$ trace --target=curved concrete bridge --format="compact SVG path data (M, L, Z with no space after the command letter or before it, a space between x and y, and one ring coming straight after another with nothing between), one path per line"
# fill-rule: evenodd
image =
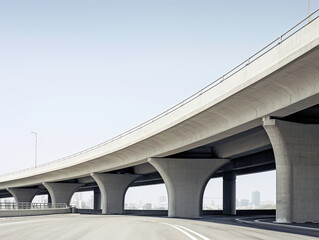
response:
M96 196L101 195L101 207L104 214L122 213L125 192L130 185L146 184L164 181L167 187L169 202L169 217L199 217L201 213L202 197L206 184L211 177L224 176L224 214L236 214L235 203L236 175L267 170L277 168L277 222L319 222L319 124L319 38L319 19L315 18L312 22L306 25L290 36L291 32L279 38L268 47L267 52L254 56L203 91L198 93L188 101L179 105L169 112L123 136L73 156L24 171L0 176L0 193L13 195L17 202L31 202L33 197L40 192L48 191L53 202L69 202L73 194L77 189L91 188L96 190Z

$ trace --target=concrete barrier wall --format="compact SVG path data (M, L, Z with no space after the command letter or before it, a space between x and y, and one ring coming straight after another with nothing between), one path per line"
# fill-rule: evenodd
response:
M73 213L86 214L102 214L102 209L75 209L75 212Z
M22 210L24 209L18 210L0 210L0 217L10 217L27 216L46 215L53 214L62 214L71 213L73 209L69 208L57 209L58 208L53 208L51 209L46 209L28 210Z
M166 210L125 210L125 214L130 215L150 216L166 216L168 215L168 211ZM246 210L237 210L236 213L237 216L241 216L258 215L274 215L276 214L276 210L274 209L251 209ZM222 215L222 210L203 210L202 213L203 216L212 215Z
M168 216L168 210L124 210L124 214L128 215L132 215L149 216Z
M244 216L261 215L274 215L276 214L276 210L274 209L249 209L245 210L241 209L242 210L236 210L236 216ZM221 210L203 210L203 214L204 216L209 215L222 215L223 213L223 211Z
M7 217L28 216L44 215L57 214L63 214L72 213L72 208L65 209L49 209L27 210L0 210L0 217ZM153 216L168 216L168 210L124 210L124 214L127 215ZM276 211L275 209L257 209L253 210L236 210L237 216L256 215L275 215ZM95 209L78 209L74 208L74 213L85 214L102 214L101 209L93 210ZM203 210L203 216L210 215L222 215L222 210Z

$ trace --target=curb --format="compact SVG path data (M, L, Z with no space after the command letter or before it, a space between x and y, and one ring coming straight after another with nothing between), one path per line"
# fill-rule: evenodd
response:
M296 229L309 230L314 231L318 231L319 233L319 228L315 228L299 226L289 225L281 223L282 224L266 222L261 221L266 219L264 218L260 219L256 219L252 221L246 220L244 219L252 219L250 218L236 218L238 219L234 219L238 222L250 224L263 225L274 226L287 228ZM269 216L268 218L270 218Z

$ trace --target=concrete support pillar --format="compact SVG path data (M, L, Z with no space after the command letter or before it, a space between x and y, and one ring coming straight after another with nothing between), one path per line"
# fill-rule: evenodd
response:
M43 184L47 189L51 197L52 205L56 204L57 203L66 203L68 206L70 203L70 201L75 191L80 187L84 185L85 184L73 183L43 183Z
M295 123L272 119L268 117L263 119L264 127L270 139L274 152L276 164L276 222L296 222L300 223L307 222L319 222L319 125Z
M226 215L236 215L236 172L234 171L230 172L225 172L223 176L223 214Z
M97 209L101 209L101 192L97 189L95 190L94 191L94 204L93 208L97 210Z
M95 173L91 173L91 175L94 179L98 185L101 193L101 198L102 214L123 214L124 210L124 200L125 194L130 184L141 175L129 174L115 174Z
M40 192L41 192L41 189L37 188L8 188L7 190L11 193L14 198L16 202L24 202L31 203L34 197Z
M50 194L48 192L47 196L48 194L48 203L51 204L52 202L52 200Z
M155 167L162 177L166 186L168 194L168 216L171 217L194 218L200 217L202 210L202 200L205 187L211 176L215 172L223 165L229 162L229 160L223 159L187 159L165 158L150 158L148 161Z

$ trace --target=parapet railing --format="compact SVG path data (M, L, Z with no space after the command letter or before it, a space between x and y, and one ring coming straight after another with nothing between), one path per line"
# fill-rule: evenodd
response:
M129 130L106 141L99 144L76 153L62 158L39 165L37 167L33 167L1 175L0 176L1 177L14 174L23 172L40 167L53 164L59 162L73 158L101 147L130 134L144 127L149 125L154 122L175 111L190 102L197 98L217 85L226 80L265 54L299 31L312 22L318 18L319 9L318 9L297 24L264 47L244 61L208 85L182 101L174 106L145 122Z
M34 210L45 209L49 209L60 208L58 209L64 208L68 208L67 204L65 203L57 203L53 204L49 203L38 203L20 202L16 203L8 202L3 202L1 203L0 204L0 210Z

